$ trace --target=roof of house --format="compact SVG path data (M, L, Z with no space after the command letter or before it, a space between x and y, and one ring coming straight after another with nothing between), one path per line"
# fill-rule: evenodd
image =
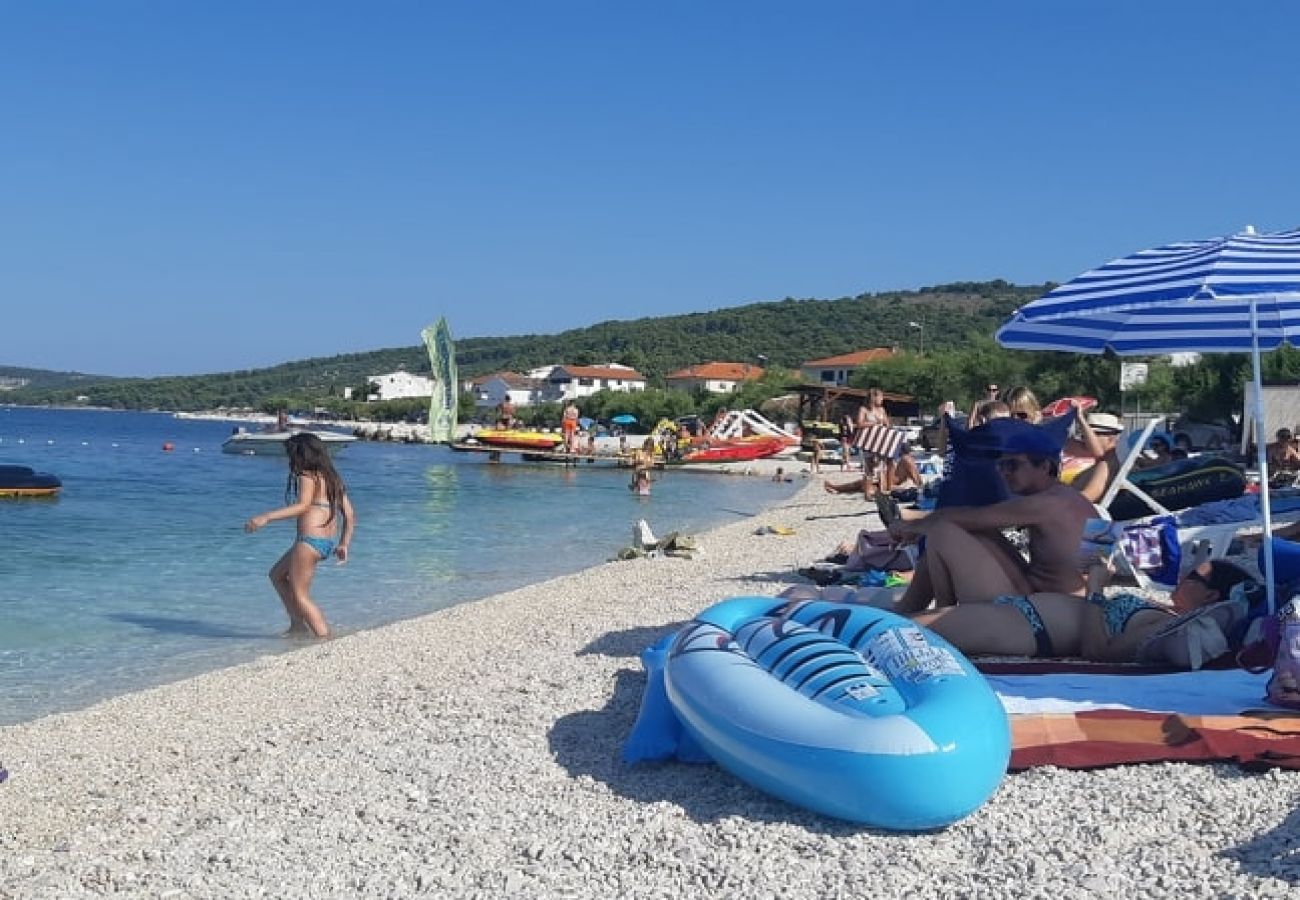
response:
M476 387L494 379L498 379L505 383L508 387L516 389L527 389L535 387L541 384L540 380L516 373L505 371L477 377L470 383Z
M880 347L819 359L806 361L802 367L854 367L890 358L896 354L897 350L891 347Z
M687 367L665 376L665 380L684 379L706 379L732 381L741 381L761 378L765 370L752 364L732 362L708 362Z
M569 376L576 377L611 379L627 381L644 381L645 377L633 369L626 367L581 366L559 365L553 370L552 376L561 371Z

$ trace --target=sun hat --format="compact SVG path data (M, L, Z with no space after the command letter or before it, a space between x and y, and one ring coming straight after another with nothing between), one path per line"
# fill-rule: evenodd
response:
M1106 413L1090 413L1087 417L1087 422L1094 431L1108 433L1116 434L1124 430L1124 425L1118 417L1112 414Z

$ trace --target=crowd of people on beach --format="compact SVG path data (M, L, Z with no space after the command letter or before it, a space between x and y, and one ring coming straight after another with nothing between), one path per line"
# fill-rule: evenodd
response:
M910 573L903 588L885 595L892 609L936 631L966 653L1044 657L1068 656L1107 661L1133 661L1151 638L1175 620L1224 599L1251 576L1241 567L1220 559L1194 559L1163 605L1139 593L1102 590L1117 568L1113 545L1101 552L1084 540L1085 532L1107 514L1096 506L1121 471L1123 423L1116 415L1090 409L1093 401L1077 398L1044 409L1030 389L1018 386L1002 395L992 383L962 423L954 416L954 404L944 404L939 441L947 449L944 478L926 486L905 444L886 453L862 453L859 478L824 484L830 493L859 494L876 502L885 532L863 532L838 547L827 562L853 567L888 561ZM886 423L879 389L873 389L853 419L854 443L861 446L860 429ZM1164 466L1182 455L1162 437L1140 454L1138 466ZM1287 432L1269 452L1300 472L1300 449ZM899 489L931 492L929 508L901 509Z

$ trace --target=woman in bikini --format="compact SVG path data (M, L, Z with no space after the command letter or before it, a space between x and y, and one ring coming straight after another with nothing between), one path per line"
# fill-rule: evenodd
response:
M1101 590L1111 571L1102 563L1089 569L1087 598L1055 593L1036 593L1025 596L1000 596L990 603L966 603L934 611L912 614L911 618L935 631L964 652L972 654L1017 655L1040 657L1079 657L1093 661L1132 662L1146 640L1179 616L1227 598L1232 588L1249 577L1245 571L1224 560L1208 560L1188 572L1171 593L1169 605L1156 604L1134 593L1103 594Z
M293 544L270 569L269 577L289 616L290 626L285 635L293 636L310 634L322 639L330 635L329 625L310 596L310 589L318 563L334 555L341 564L347 562L355 521L353 508L344 485L320 439L310 433L298 433L284 441L289 466L285 506L252 517L245 524L245 532L253 533L272 521L293 518L297 519L297 535Z

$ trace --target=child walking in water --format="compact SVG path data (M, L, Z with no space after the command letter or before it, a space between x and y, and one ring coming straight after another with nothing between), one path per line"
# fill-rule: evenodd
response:
M329 625L311 597L309 591L319 562L334 554L341 564L347 561L354 525L354 513L344 485L320 439L310 433L299 433L288 438L285 443L289 466L285 506L252 517L245 524L245 532L253 533L272 521L297 518L297 537L292 545L271 568L269 577L289 616L290 626L285 635L292 636L311 634L324 639L330 635Z

